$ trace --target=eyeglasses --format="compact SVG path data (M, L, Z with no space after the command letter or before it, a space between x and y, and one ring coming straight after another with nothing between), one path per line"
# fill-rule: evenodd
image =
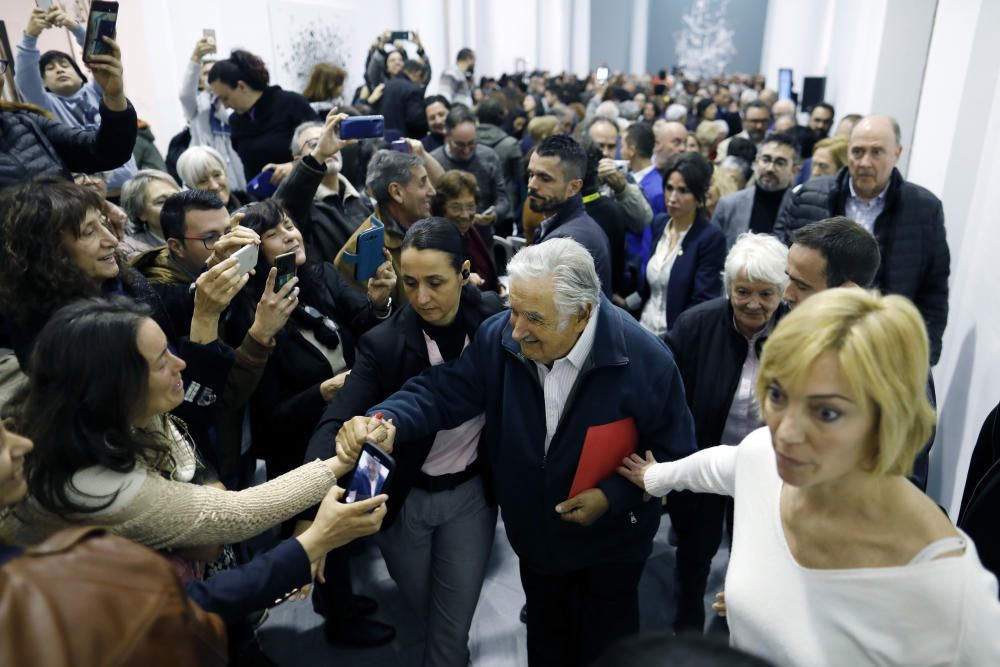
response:
M475 148L477 144L477 141L463 142L459 142L454 140L450 140L453 148L459 150L471 150Z
M770 156L765 154L758 156L757 161L763 166L767 166L773 164L776 168L780 168L782 169L788 167L790 163L787 159L781 157L773 158Z
M218 234L210 234L203 237L189 237L185 236L181 238L186 240L201 241L203 244L206 250L213 250L215 244L222 236Z
M475 204L469 204L465 205L454 203L450 203L445 206L446 211L452 214L459 215L465 213L475 214L476 210Z
M303 142L302 147L300 154L305 154L306 151L312 151L317 147L319 142L319 138L316 138Z

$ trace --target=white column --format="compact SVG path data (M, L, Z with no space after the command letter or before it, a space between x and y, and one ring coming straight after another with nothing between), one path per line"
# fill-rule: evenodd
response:
M646 73L647 43L649 28L649 0L632 0L632 18L629 38L629 71L633 74L639 75Z

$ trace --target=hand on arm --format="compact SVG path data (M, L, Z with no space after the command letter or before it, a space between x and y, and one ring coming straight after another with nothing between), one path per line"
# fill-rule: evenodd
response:
M344 423L336 437L337 460L348 466L348 470L354 468L361 453L364 443L368 442L377 446L388 453L392 453L396 432L395 426L391 421L361 416L357 416Z
M657 464L651 451L647 450L644 459L635 453L623 459L622 464L617 470L618 473L645 491L645 472L652 466Z

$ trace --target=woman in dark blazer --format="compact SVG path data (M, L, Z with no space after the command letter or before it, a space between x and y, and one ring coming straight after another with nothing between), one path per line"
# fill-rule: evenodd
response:
M468 634L485 573L496 524L496 509L484 487L486 458L480 436L482 415L458 427L421 441L397 442L393 450L396 466L386 491L390 497L386 528L376 537L390 573L426 628L424 664L469 664ZM460 233L450 220L430 217L411 226L403 241L400 272L410 303L359 341L357 361L344 387L328 407L310 443L306 459L334 454L334 439L343 423L396 392L406 381L432 365L455 360L474 337L480 323L503 308L495 292L481 292L468 283L471 272Z
M652 222L652 237L653 249L645 271L646 278L641 295L640 323L656 335L665 335L682 311L696 304L722 295L721 274L726 253L725 237L719 229L709 224L704 208L706 194L711 183L712 167L703 157L695 153L680 153L669 161L664 171L663 187L667 213L657 215Z

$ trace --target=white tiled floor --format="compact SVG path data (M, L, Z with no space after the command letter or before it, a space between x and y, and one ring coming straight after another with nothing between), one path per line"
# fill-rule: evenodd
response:
M269 617L259 632L261 644L274 661L283 667L297 667L301 665L344 665L400 667L420 667L422 642L419 631L406 621L413 617L389 576L376 547L368 545L362 557L353 558L352 566L360 583L355 591L378 599L380 609L375 617L396 627L398 637L388 645L373 649L350 649L332 646L325 641L321 627L322 619L313 612L311 602L303 601L288 603L271 610ZM526 664L525 629L517 618L524 599L518 574L517 560L508 543L501 521L498 526L489 569L471 630L470 645L472 664L477 667L507 667ZM664 516L640 584L641 625L644 631L669 629L673 616L672 598L674 550L667 542L670 517ZM706 606L721 588L729 552L723 547L713 562L706 598Z

